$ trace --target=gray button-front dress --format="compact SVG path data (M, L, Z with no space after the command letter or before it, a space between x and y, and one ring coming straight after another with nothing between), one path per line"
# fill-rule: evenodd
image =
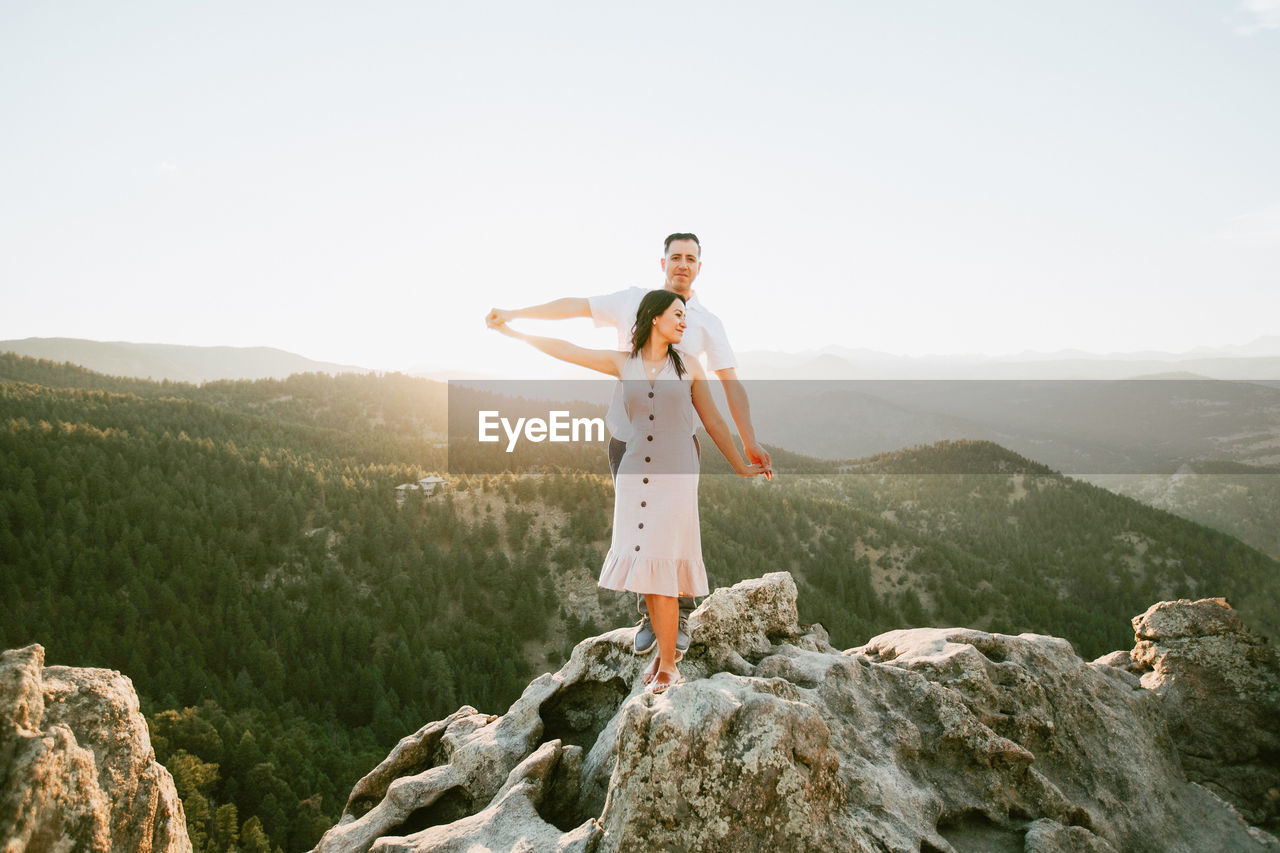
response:
M621 378L624 408L634 430L616 476L612 541L597 584L606 589L673 596L706 596L709 591L701 547L698 507L699 460L693 436L696 415L691 398L691 379L688 373L679 378L669 358L652 383L645 376L642 358L632 355L625 361Z

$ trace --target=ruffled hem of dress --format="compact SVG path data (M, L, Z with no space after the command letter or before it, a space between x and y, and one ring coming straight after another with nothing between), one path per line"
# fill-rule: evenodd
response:
M652 557L620 556L611 548L605 558L598 583L600 587L617 591L654 594L675 597L682 594L694 597L707 596L709 592L704 562L700 559Z

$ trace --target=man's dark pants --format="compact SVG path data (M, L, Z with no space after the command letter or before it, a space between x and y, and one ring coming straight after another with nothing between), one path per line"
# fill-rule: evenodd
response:
M611 437L609 447L609 460L611 472L615 482L619 466L626 449L626 443ZM679 604L680 616L686 617L695 609L696 603L694 597L679 597ZM637 609L643 616L648 617L647 603L643 594L637 594ZM700 457L700 451L696 436L694 436L694 442Z

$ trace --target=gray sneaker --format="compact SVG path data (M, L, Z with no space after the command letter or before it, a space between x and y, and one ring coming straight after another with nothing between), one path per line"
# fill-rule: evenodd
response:
M688 631L687 616L681 615L679 619L676 642L676 649L678 653L682 654L687 651L691 643L691 636Z
M647 654L656 648L656 635L653 630L651 620L646 616L640 620L634 639L634 649L636 654L641 655ZM679 619L676 642L677 661L687 651L691 643L691 636L688 630L687 617L682 615Z
M636 654L641 655L647 654L656 648L656 635L653 630L651 622L647 615L640 620L634 639L634 649ZM679 645L679 639L676 644Z

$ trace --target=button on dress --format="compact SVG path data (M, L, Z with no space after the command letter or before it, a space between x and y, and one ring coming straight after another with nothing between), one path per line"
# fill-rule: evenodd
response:
M698 508L699 460L693 436L696 415L692 404L690 375L678 376L669 358L652 383L646 378L642 358L632 355L624 363L621 379L624 408L633 431L616 476L612 541L597 584L606 589L673 596L706 596L709 591L701 547Z

